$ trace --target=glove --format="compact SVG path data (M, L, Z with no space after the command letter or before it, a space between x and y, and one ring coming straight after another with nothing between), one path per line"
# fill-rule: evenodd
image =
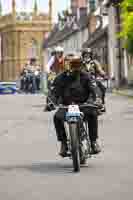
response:
M47 105L47 110L50 111L56 110L56 108L54 104L51 103Z
M93 103L97 106L98 106L99 109L103 108L102 107L102 102L101 98L99 98L97 97L96 101Z

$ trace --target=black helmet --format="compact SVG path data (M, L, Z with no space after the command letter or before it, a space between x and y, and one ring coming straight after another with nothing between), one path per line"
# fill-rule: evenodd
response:
M89 54L91 57L93 54L93 52L91 48L86 48L82 49L81 53L82 51L82 56L83 58L85 54Z

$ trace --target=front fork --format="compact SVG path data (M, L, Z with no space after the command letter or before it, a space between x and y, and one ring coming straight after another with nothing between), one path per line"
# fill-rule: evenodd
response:
M80 150L80 155L81 157L84 156L87 158L88 158L88 156L91 152L91 147L88 131L88 126L87 122L84 123L82 119L74 123L77 123L78 129L79 146ZM67 139L68 153L71 157L71 143L70 139L69 128L68 123L71 123L69 122L65 122L65 128Z
M86 156L87 158L88 156L91 152L91 145L89 136L88 123L83 121L81 121L79 125L80 129L79 127L80 133L80 138L79 136L80 140L80 146L82 154Z

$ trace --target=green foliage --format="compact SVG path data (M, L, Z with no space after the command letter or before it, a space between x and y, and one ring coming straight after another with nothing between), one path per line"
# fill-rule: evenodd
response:
M129 53L132 54L133 54L133 38L128 38L126 42L126 47Z
M125 0L121 3L122 15L121 13L122 19L122 33L121 31L120 36L126 39L126 47L131 54L133 54L133 0Z

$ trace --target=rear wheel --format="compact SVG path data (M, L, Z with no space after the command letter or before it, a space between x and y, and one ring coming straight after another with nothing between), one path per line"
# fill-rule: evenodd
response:
M76 123L72 123L70 124L69 125L70 134L71 140L71 149L72 153L73 167L75 172L81 171L80 170L80 159L79 144L78 131L78 127Z
M89 131L88 128L88 122L86 121L84 121L82 125L83 127L83 129L81 129L81 133L82 137L81 137L82 139L80 143L81 143L80 148L80 164L83 165L87 163L88 156L90 152L90 147L88 139L88 134L89 136L88 131ZM84 139L82 138L84 135Z

